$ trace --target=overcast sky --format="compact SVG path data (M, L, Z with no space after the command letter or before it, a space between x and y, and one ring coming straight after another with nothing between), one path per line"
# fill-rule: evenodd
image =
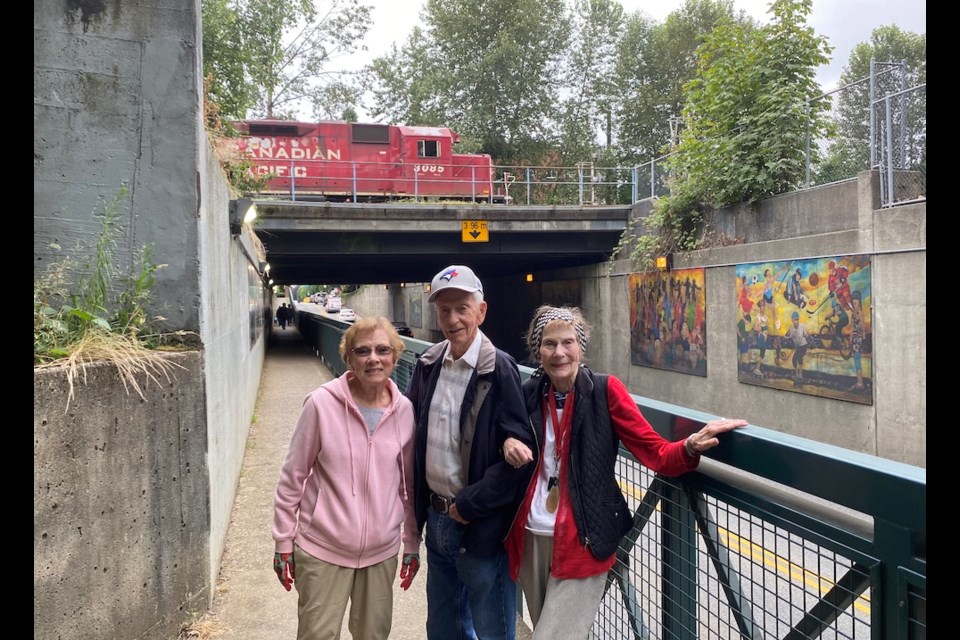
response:
M825 36L834 48L831 64L822 66L818 71L818 79L825 92L835 88L842 69L855 45L869 40L871 33L876 27L895 24L905 31L925 34L926 4L915 0L814 0L809 24L818 35ZM419 23L419 14L424 3L420 0L360 0L365 4L372 6L373 25L365 40L368 50L341 60L344 69L357 69L378 56L387 52L393 43L401 44L415 25ZM663 22L668 14L683 5L682 0L619 0L627 12L643 11L658 22ZM769 0L734 0L734 7L765 23L768 21Z

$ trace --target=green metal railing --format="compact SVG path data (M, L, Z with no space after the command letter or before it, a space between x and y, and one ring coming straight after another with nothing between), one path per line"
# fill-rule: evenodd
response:
M781 639L921 640L926 639L926 471L920 468L751 425L728 434L702 460L699 469L675 479L653 474L622 448L617 477L634 513L634 529L624 538L590 637L611 639ZM667 440L679 440L717 416L633 395L646 420ZM336 376L345 370L336 348L347 323L302 312L297 319L301 333ZM404 337L406 348L392 377L405 390L417 358L431 343ZM533 372L529 367L519 367L524 380Z

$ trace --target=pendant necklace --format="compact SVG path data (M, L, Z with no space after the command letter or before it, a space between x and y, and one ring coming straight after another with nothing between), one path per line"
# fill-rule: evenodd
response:
M572 388L565 404L561 399L561 407L564 411L562 420L558 418L557 403L554 389L551 383L545 404L549 404L555 438L553 475L548 479L548 491L545 503L546 510L550 513L556 513L559 503L559 495L558 478L564 443L564 437L572 420L573 408L573 401Z

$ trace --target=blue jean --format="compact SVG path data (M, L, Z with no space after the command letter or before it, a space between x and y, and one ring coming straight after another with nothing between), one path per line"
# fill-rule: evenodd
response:
M515 640L517 584L510 578L506 551L493 556L477 557L469 555L460 547L465 526L430 508L426 527L427 571L427 640Z

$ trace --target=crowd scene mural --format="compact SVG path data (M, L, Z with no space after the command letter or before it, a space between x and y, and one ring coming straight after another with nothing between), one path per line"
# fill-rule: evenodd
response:
M840 256L834 257L736 265L738 381L747 383L872 405L872 342L870 257L866 256Z
M707 374L706 318L703 268L658 272L635 273L630 275L630 289L633 293L630 305L631 337L631 362L635 365L652 367L702 376Z

